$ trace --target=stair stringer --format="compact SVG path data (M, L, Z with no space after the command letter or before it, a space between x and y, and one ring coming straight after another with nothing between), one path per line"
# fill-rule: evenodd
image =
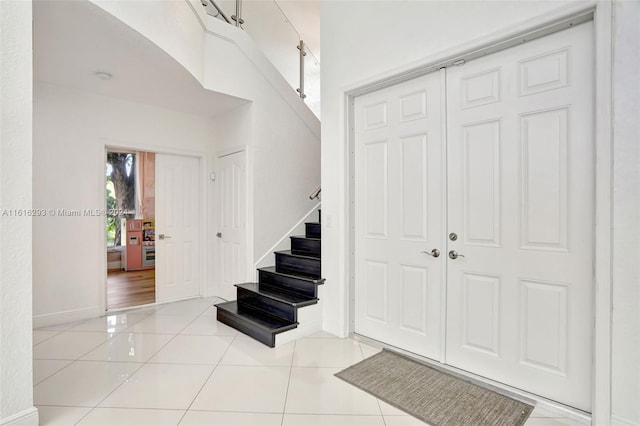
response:
M256 261L254 266L256 270L255 277L256 282L258 279L258 274L257 269L268 266L275 265L275 251L289 250L290 246L290 237L294 235L300 235L305 233L305 223L307 222L314 221L313 216L319 214L317 213L321 207L321 203L319 202L306 214L290 229L262 256Z
M301 338L309 336L318 332L322 331L322 302L320 301L316 304L300 308L297 313L299 322L298 327L275 335L275 347L277 347Z

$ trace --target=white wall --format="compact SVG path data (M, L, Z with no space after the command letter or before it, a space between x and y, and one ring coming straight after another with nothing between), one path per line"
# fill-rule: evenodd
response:
M253 101L250 106L238 108L215 119L215 130L220 150L241 146L248 146L252 171L251 181L253 224L253 257L249 263L253 264L253 260L259 258L314 206L315 202L308 199L308 195L320 184L320 145L316 130L298 117L296 113L277 93L271 86L264 84L264 78L248 67L244 90L251 92ZM217 60L217 39L208 40L205 62L213 67Z
M24 216L5 216L5 210L24 211L32 207L31 195L32 113L31 99L32 87L32 42L31 23L32 7L31 2L15 1L1 1L0 6L0 207L3 213L0 217L0 424L38 425L37 411L33 406L32 369L32 326L31 303L32 291L31 218Z
M104 208L105 146L131 147L151 151L209 156L215 149L211 119L156 107L98 95L37 81L34 87L33 202L35 207L45 209L89 209ZM103 245L104 217L48 217L34 219L33 227L34 285L33 311L36 321L41 323L99 315L100 306L99 281L106 267L105 258L106 249ZM204 185L212 186L209 180Z
M251 167L250 184L253 237L253 258L247 260L250 265L259 258L314 206L314 202L307 197L320 184L320 123L303 102L291 91L289 86L247 35L211 18L207 23L210 29L223 36L208 36L205 41L204 77L203 85L208 88L252 100L251 106L239 108L216 118L215 125L219 149L241 146L249 146L249 163ZM231 45L224 37L232 38Z
M614 48L615 61L613 73L614 120L613 127L614 146L613 171L613 284L613 308L612 365L612 404L613 418L620 424L635 425L640 424L640 169L640 86L638 78L640 71L640 3L633 1L621 1L614 4L614 19L615 23Z
M348 230L345 222L349 211L345 201L347 164L345 110L342 94L346 89L446 50L551 11L566 6L566 2L511 1L507 2L445 1L413 2L378 1L343 1L321 3L322 47L322 152L323 221L323 274L326 278L324 297L324 330L346 336L347 295L348 277L345 251L348 246ZM639 193L638 160L638 2L616 1L614 85L614 200L613 287L614 291L613 400L613 416L634 425L640 423L638 408L639 363L638 338L640 334L638 284L639 249L638 244Z

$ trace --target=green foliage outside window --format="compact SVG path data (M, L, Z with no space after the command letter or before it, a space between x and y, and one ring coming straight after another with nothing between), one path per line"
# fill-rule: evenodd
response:
M110 247L114 246L115 241L116 229L116 221L117 217L112 215L107 215L107 224L106 228L107 234L107 246ZM106 185L107 191L106 203L106 207L108 211L112 211L116 209L116 202L114 185L110 177L107 177Z

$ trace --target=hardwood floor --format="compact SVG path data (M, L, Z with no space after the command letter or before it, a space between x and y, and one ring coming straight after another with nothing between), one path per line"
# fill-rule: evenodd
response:
M107 279L107 310L118 309L147 304L155 302L155 269L147 269L149 270L127 271L109 271Z

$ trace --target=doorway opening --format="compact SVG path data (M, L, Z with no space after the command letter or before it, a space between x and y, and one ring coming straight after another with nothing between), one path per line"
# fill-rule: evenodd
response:
M106 202L107 280L106 311L156 303L155 250L155 153L149 152L108 149L106 159Z

